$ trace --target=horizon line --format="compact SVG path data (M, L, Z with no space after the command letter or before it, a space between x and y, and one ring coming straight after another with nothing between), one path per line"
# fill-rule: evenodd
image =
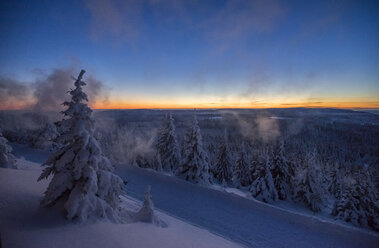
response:
M379 110L379 108L375 107L338 107L332 106L328 107L322 106L299 106L295 107L236 107L222 107L218 108L204 107L194 107L172 108L90 108L93 110L254 110L275 109L327 109L350 110ZM32 108L12 109L4 109L0 108L0 111L36 111L36 110ZM56 110L54 110L39 110L42 112L52 112Z

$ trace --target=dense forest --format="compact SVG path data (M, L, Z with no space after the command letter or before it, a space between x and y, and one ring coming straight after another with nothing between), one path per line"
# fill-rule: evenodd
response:
M128 165L132 164L144 168L148 168L177 176L194 183L206 185L219 184L225 187L235 187L247 192L249 196L267 203L285 200L295 202L304 206L315 212L322 212L330 214L335 218L360 226L379 230L379 210L378 206L379 134L377 115L355 111L328 109L274 109L270 110L177 110L167 111L161 110L97 111L94 116L96 120L96 136L105 154L118 166ZM12 142L24 143L36 148L53 151L60 145L53 140L61 131L59 125L54 125L54 116L32 112L20 113L1 112L0 123L5 138Z

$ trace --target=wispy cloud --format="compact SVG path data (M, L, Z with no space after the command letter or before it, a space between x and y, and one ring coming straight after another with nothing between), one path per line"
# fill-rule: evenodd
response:
M56 111L62 108L62 102L68 99L67 91L71 88L73 88L73 82L72 77L78 74L72 67L66 67L64 68L58 68L51 71L39 70L35 70L36 78L31 82L21 82L11 78L4 78L0 77L0 109L32 109L36 111ZM89 74L84 80L87 84L87 85L85 90L88 96L90 105L95 106L99 101L103 105L107 103L108 99L108 91L103 82L94 76Z
M98 0L85 0L85 4L89 11L91 16L90 21L91 38L95 41L99 41L105 37L110 35L112 36L121 42L125 42L134 43L139 38L141 25L142 11L143 8L142 1L134 0L115 1L113 0L108 1Z
M170 25L180 23L182 28L190 32L195 31L201 33L207 39L214 41L223 41L217 47L223 47L222 50L226 49L229 45L230 40L243 37L247 37L254 33L267 31L273 28L278 22L279 18L285 14L285 10L277 0L253 0L249 1L233 0L228 0L223 3L220 2L221 7L215 6L206 1L163 0L126 0L122 1L116 0L105 1L99 0L85 0L85 6L89 10L91 17L90 23L91 27L91 38L96 41L109 37L116 39L120 42L125 42L132 44L139 40L143 34L142 30L151 22L160 25ZM150 13L149 17L154 19L145 18Z
M302 24L299 31L295 37L293 39L293 43L296 44L312 36L313 35L319 35L331 28L339 21L341 17L341 13L332 13L312 21L307 22Z
M242 36L248 36L257 32L263 32L268 31L276 25L280 17L281 17L285 14L285 10L279 2L275 0L266 0L240 1L227 1L223 8L217 13L204 22L204 26L208 30L211 37L215 39L233 39Z
M15 109L24 108L27 106L31 103L30 94L30 88L25 84L17 80L10 78L0 77L0 108L2 109L17 108Z

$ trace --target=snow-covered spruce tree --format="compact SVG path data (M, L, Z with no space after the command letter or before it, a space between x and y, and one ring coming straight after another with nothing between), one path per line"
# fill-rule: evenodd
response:
M377 197L375 194L375 190L372 183L368 179L365 175L354 175L355 179L351 176L346 176L344 180L340 197L336 201L332 211L332 215L336 216L336 218L349 222L357 226L370 227L375 230L379 232L379 207L377 203Z
M167 227L167 224L161 220L155 215L154 210L154 205L152 200L151 191L151 187L149 184L144 195L144 200L142 206L139 211L135 214L134 219L134 221L141 222L150 223L163 227Z
M146 191L144 195L144 199L143 204L140 210L136 213L135 218L136 221L146 222L149 223L153 223L154 221L155 216L154 215L154 206L152 201L151 192L151 187L152 186L148 185Z
M247 186L251 184L251 180L249 168L249 161L246 150L246 145L243 143L238 154L234 168L233 173L233 181L234 185L238 187L242 186L243 187Z
M16 160L14 156L11 152L12 152L12 148L9 144L8 146L8 140L4 137L3 137L1 129L0 130L0 167L5 168L11 168L15 169L17 168L16 164Z
M264 165L261 164L265 164L265 162L262 158L262 157L258 151L254 150L252 153L251 162L250 160L249 169L249 177L251 178L251 182L253 182L256 178L255 179L256 173L256 169Z
M163 170L162 165L161 158L159 153L157 153L154 160L154 170L159 171L159 172Z
M318 164L316 157L315 151L309 151L306 156L305 166L299 167L297 174L296 183L294 187L294 197L293 195L294 200L305 205L314 212L320 212L322 207L324 203L324 199L323 197L322 190L319 178L319 173L317 168Z
M354 187L353 183L346 183L343 188L343 189L339 198L335 203L332 211L332 215L339 219L349 222L357 226L360 226L360 218L364 215L362 209L360 209L359 205L359 201L357 198L356 192L354 191Z
M361 205L362 205L366 215L367 220L367 226L373 228L374 230L379 231L379 198L378 189L375 184L375 178L371 171L363 166L358 171L359 175L357 176L357 180L361 186L362 191L361 192L365 197L360 198ZM365 224L362 226L366 226L366 222Z
M211 183L211 180L209 172L209 167L207 155L203 148L202 137L195 112L193 119L192 125L189 129L186 135L185 142L184 158L180 167L178 170L177 175L191 182L198 183L207 184Z
M340 163L335 163L335 164L330 170L328 174L328 184L327 189L330 194L337 198L339 198L341 195L341 173L342 169L339 164Z
M162 126L158 134L156 142L156 148L161 160L163 170L168 171L175 171L178 169L181 160L179 147L175 130L174 120L171 113L166 115L165 119L162 124Z
M228 140L227 136L227 132L225 129L223 139L220 143L218 150L218 155L216 161L214 178L215 177L221 184L226 185L230 184L232 181L232 172L233 166L229 148Z
M274 146L272 151L271 164L271 172L274 182L275 187L278 193L278 196L280 200L284 200L286 199L289 192L290 176L288 170L288 164L286 158L284 157L283 150L283 143L282 141L278 141Z
M213 136L208 136L208 145L206 151L208 156L209 170L211 175L214 175L215 173L215 164L216 158L215 154L217 154L216 149L217 151L216 147L214 143L217 143L212 140L209 143L209 141L212 137Z
M62 201L68 219L72 219L77 218L83 222L89 219L105 218L116 222L120 221L119 214L120 195L125 191L123 190L124 184L122 179L113 173L113 168L107 158L103 155L98 141L93 137L94 127L94 122L91 116L91 110L84 101L88 101L87 96L82 90L82 86L86 85L82 80L82 76L86 72L82 70L75 82L75 89L68 91L72 97L71 101L64 102L63 105L69 107L61 113L67 117L58 123L64 130L56 140L63 146L59 150L52 154L42 166L46 166L38 180L42 180L52 174L53 177L46 191L43 199L41 203L42 206L51 206Z
M270 203L277 200L278 199L278 195L276 190L270 170L270 160L268 155L266 151L265 156L265 158L263 158L265 162L260 162L258 163L254 173L254 177L255 179L251 185L249 191L250 191L252 196L261 201L265 202Z

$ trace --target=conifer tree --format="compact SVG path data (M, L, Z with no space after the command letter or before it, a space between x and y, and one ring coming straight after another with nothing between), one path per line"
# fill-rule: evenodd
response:
M249 164L249 177L251 178L251 182L252 182L256 179L255 176L257 175L256 171L259 167L263 166L262 163L264 164L265 162L262 158L258 151L253 151L251 160Z
M217 153L216 150L217 150L215 145L213 144L216 142L209 142L208 146L207 147L206 151L208 155L208 159L209 167L210 174L214 176L215 174L216 164L215 160L216 162L215 154Z
M360 171L360 172L355 173L354 177L350 175L346 175L344 180L340 197L336 201L333 208L332 213L337 218L353 224L357 226L369 227L379 232L379 207L377 202L377 198L374 185L365 172Z
M185 179L191 182L198 183L207 184L211 183L211 177L210 179L208 160L207 155L203 148L202 138L196 115L196 112L193 117L192 124L188 131L186 135L185 143L184 158L180 167L177 174Z
M274 145L272 153L272 166L271 171L274 182L275 187L278 193L278 196L280 200L285 200L289 191L290 178L288 168L288 164L286 158L284 157L283 150L283 142L279 141Z
M261 201L265 202L270 203L277 200L278 199L278 195L276 190L270 170L270 160L268 156L267 151L264 158L260 158L260 159L264 159L265 162L259 162L254 173L254 177L255 179L251 185L249 190L250 190L252 196Z
M337 198L339 198L341 193L341 176L340 176L342 169L339 165L339 164L336 163L330 170L328 174L328 184L327 189L330 194Z
M158 134L156 142L156 148L161 160L163 170L168 171L173 171L173 172L177 170L180 164L181 160L180 151L175 130L174 120L170 112L166 117Z
M345 184L340 197L335 203L332 211L332 215L336 216L336 218L349 222L357 226L360 226L360 218L362 217L363 213L359 206L359 202L357 192L355 192L354 187L354 183L349 183Z
M237 187L244 186L242 187L248 186L251 182L251 180L249 168L249 160L246 151L246 145L243 143L239 152L238 155L233 172L233 182Z
M157 171L161 172L163 169L160 155L159 154L158 152L155 157L154 164L154 169Z
M4 137L3 137L1 129L0 130L0 167L5 168L13 168L13 169L17 168L16 165L16 160L14 156L11 152L12 152L12 147L8 144L8 140Z
M152 186L148 185L144 195L144 200L140 209L135 215L134 217L134 221L140 222L151 223L161 227L167 227L167 224L163 221L155 214L154 205L152 200L151 191L151 187Z
M216 162L215 173L215 178L222 184L226 185L231 183L232 181L232 169L233 167L229 148L226 129L221 143L220 141L220 145L218 150L218 154Z
M317 166L317 162L314 151L307 153L306 160L306 165L297 172L296 185L294 191L294 200L298 202L302 203L309 208L314 212L320 212L322 207L324 203L324 200L322 196L322 191L319 178L318 180Z
M46 167L43 171L38 180L44 179L53 174L52 179L46 191L43 199L40 205L47 206L52 206L62 201L68 219L72 219L77 218L83 222L89 219L106 218L116 222L120 221L119 214L120 195L124 193L124 184L121 178L113 174L113 168L107 158L103 156L99 143L94 137L94 121L91 117L92 111L85 102L88 101L87 96L82 90L82 86L86 85L82 80L83 75L86 71L82 70L75 82L75 89L71 89L69 93L73 99L62 104L68 108L62 112L65 118L58 123L63 130L57 140L63 146L59 150L52 154L43 165Z
M151 192L151 187L152 186L148 185L146 191L144 195L144 199L143 204L140 210L136 213L135 220L138 221L150 223L152 223L157 220L154 214L154 205L152 201Z

